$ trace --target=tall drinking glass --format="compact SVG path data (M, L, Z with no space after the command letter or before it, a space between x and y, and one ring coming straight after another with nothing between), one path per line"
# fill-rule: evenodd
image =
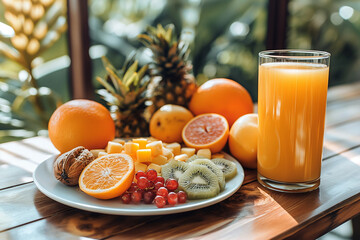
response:
M284 192L306 192L318 188L320 180L326 104L329 70L330 54L326 52L307 50L274 50L272 51L264 51L259 53L259 76L258 105L259 127L258 150L258 181L264 186L271 189Z

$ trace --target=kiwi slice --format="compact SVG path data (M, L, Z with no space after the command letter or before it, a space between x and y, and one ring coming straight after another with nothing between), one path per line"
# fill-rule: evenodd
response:
M188 199L199 199L210 198L216 196L220 191L220 189L217 176L210 169L205 166L196 164L191 164L187 170L182 174L179 180L179 188L183 190L187 193Z
M237 169L236 164L231 161L227 160L223 158L215 158L210 160L221 169L224 175L226 181L227 181L234 177L237 173Z
M166 164L162 166L161 172L162 176L165 180L169 178L173 178L174 179L179 180L180 176L188 169L188 163L183 162L172 159Z
M190 163L195 160L201 158L199 157L195 154L194 155L190 157L185 161L188 163Z
M220 188L221 191L225 189L225 184L226 184L224 175L221 169L214 163L208 159L204 159L204 158L202 159L197 159L191 162L190 164L194 164L203 165L210 169L213 173L215 173L218 179L219 184Z

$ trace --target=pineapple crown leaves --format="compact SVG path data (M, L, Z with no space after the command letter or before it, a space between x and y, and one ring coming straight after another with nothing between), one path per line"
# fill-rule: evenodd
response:
M102 57L103 64L107 73L105 78L97 77L97 81L106 89L101 89L96 92L103 97L110 105L114 105L119 107L119 109L127 109L131 104L133 108L142 105L146 101L145 94L148 85L150 81L147 75L148 65L145 65L138 70L138 61L133 57L126 61L122 69L118 71L109 61L106 57Z
M148 26L146 34L140 34L138 37L141 42L152 51L154 56L153 58L156 65L158 65L157 68L152 68L152 75L163 75L163 77L170 79L180 79L190 71L192 67L188 60L190 52L189 45L188 43L177 39L174 33L174 25L170 24L164 27L160 24L156 27ZM176 69L176 72L171 70Z

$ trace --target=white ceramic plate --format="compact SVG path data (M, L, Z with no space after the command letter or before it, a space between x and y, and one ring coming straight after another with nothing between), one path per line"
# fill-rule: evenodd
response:
M162 208L157 208L155 204L123 204L120 198L117 198L109 200L99 200L85 194L77 187L69 187L56 180L53 173L53 162L56 156L50 158L39 164L34 173L33 176L34 181L38 189L44 194L50 198L63 204L76 208L89 211L107 214L120 215L132 215L136 216L157 215L163 215L184 212L203 208L217 203L224 200L234 194L239 189L243 182L244 178L244 171L239 162L229 155L224 153L226 159L233 161L237 167L237 175L226 183L225 189L217 196L209 199L193 200L189 200L183 204L178 204L174 206L169 206Z

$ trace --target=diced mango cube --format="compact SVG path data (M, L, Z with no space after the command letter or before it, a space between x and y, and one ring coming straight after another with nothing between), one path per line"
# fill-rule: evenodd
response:
M163 165L167 163L168 163L169 160L163 155L159 155L157 156L153 158L152 158L151 162L158 165Z
M148 164L147 170L152 169L156 170L159 175L161 174L161 169L162 167L156 164L152 163L149 165Z
M179 143L175 142L173 143L167 144L166 148L172 151L172 152L175 156L180 154L181 152L181 145Z
M188 160L188 155L186 154L181 154L174 157L175 160L180 161L186 162L187 158Z
M199 149L197 152L197 156L199 157L208 158L206 159L211 159L211 153L210 149Z
M143 163L137 162L135 162L134 165L135 169L135 173L141 170L141 171L146 172L147 168L147 165Z
M166 148L163 148L163 155L169 160L173 158L174 156L173 152L170 150Z
M137 151L137 160L135 161L140 162L151 162L151 149L140 149L138 150Z
M124 140L120 138L116 138L111 141L119 143L123 145L125 144L125 140Z
M117 142L109 141L107 147L107 152L110 153L121 153L121 152L123 149L124 148L123 145Z
M143 138L139 138L137 139L133 139L132 142L134 143L138 143L139 145L139 149L146 149L146 146L148 142L147 143L147 139Z
M212 159L217 158L224 158L224 154L218 153L214 154L211 156Z
M148 144L149 143L156 141L158 141L160 140L153 137L148 137L147 140Z
M101 152L105 152L105 149L93 149L89 151L93 154L94 158L97 158L99 153Z
M139 144L137 143L130 142L126 142L124 146L125 152L127 154L131 156L136 157L136 154L139 149Z
M107 152L99 152L98 155L98 157L101 157L108 154Z
M155 157L159 155L163 154L163 148L162 141L153 141L155 142L148 143L146 146L147 149L151 149L152 157Z
M187 154L188 156L189 157L190 157L194 155L196 150L195 148L191 148L183 147L185 148L181 148L181 154Z

